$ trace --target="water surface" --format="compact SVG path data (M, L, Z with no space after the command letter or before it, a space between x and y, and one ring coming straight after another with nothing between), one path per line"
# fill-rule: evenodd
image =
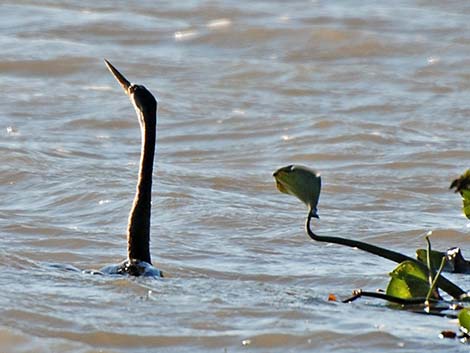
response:
M318 234L365 240L413 255L415 248L424 246L424 236L431 230L435 249L458 245L470 257L468 221L460 214L460 198L447 190L451 180L470 166L469 114L470 67L469 6L467 2L400 1L390 5L372 5L357 1L329 2L320 1L262 2L221 1L155 2L70 1L66 4L52 0L39 3L31 1L4 1L2 5L0 74L2 85L0 100L0 346L4 352L190 352L418 352L467 351L467 347L437 338L441 329L457 329L455 322L389 309L384 303L365 299L349 305L326 301L330 292L345 298L356 288L371 290L385 287L394 264L351 249L311 242L302 230L306 210L298 201L275 190L272 173L276 168L296 162L320 170L324 185L319 206ZM105 67L102 58L107 58L133 82L145 84L159 100L158 141L153 199L152 244L153 262L169 276L164 280L116 278L79 273L72 269L96 269L125 259L127 216L132 202L140 152L139 127L132 106ZM470 288L470 280L462 276L450 276L464 288Z

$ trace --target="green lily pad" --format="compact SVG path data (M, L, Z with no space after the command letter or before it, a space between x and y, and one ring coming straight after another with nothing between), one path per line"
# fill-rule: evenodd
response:
M428 274L422 268L412 261L404 261L397 266L390 274L391 278L386 290L386 294L395 297L403 299L421 298L426 297L430 287L429 288Z
M431 250L430 256L431 260L431 265L435 272L439 267L441 263L442 259L442 258L446 256L446 253L438 251ZM417 249L416 252L417 259L424 264L427 264L427 250L425 249Z
M459 323L462 329L466 332L470 332L470 308L465 308L461 310L458 316Z
M450 248L445 252L431 250L431 263L435 271L440 265L441 260L444 255L447 259L444 269L445 272L459 273L463 273L470 274L470 261L468 261L463 257L461 249L457 247L452 247L454 248ZM417 259L425 264L427 263L427 250L423 249L419 249L416 251Z
M466 217L470 220L470 169L469 169L458 178L453 181L450 186L451 190L455 188L455 192L461 194L463 201L463 211Z
M309 209L313 217L318 217L317 212L317 206L319 199L321 187L321 178L319 173L307 167L299 165L290 165L285 167L280 168L273 173L273 175L276 181L276 186L280 192L295 196L305 204Z
M464 190L462 190L461 193L463 200L463 211L465 215L469 220L470 218L470 190L466 189Z

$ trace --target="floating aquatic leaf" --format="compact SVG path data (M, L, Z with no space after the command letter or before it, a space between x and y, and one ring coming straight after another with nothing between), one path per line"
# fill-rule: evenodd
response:
M462 190L466 190L464 189L470 190L470 169L467 169L460 177L452 181L450 188L451 189L456 188L455 192L462 192Z
M463 211L466 217L470 220L470 169L469 169L457 179L453 180L450 186L450 190L451 189L455 188L455 192L459 192L462 197L463 201Z
M440 265L442 258L446 256L446 253L438 251L432 250L431 251L430 255L431 259L431 265L434 270L436 270ZM417 259L425 264L427 263L427 250L425 249L417 249L416 252Z
M296 165L290 165L285 167L280 168L273 173L274 179L275 177L277 187L280 192L292 195L298 198L309 207L309 210L313 216L317 217L317 206L320 194L321 186L321 179L319 174L313 170L304 166Z
M461 310L458 316L459 323L463 331L466 333L470 332L470 308L465 308Z
M461 193L463 200L463 211L465 215L469 220L470 218L470 190L463 190Z
M408 299L422 297L426 297L430 288L428 280L428 274L422 268L412 261L404 261L397 266L390 274L391 278L386 291L386 295L404 299Z
M447 260L444 269L445 272L460 273L470 273L470 261L467 261L463 256L460 248L454 247L449 249L445 252L435 251L431 251L431 263L434 269L437 269L443 256L446 256ZM417 259L422 262L426 263L427 250L423 249L419 249L416 251Z

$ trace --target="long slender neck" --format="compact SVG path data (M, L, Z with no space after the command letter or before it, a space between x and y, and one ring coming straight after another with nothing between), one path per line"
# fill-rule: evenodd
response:
M316 241L332 243L343 245L360 249L369 253L380 256L389 260L399 263L406 261L411 261L421 267L424 271L428 271L427 267L422 263L412 258L397 252L366 243L345 238L325 236L318 236L311 230L310 225L312 217L313 217L310 211L305 224L305 229L310 238ZM438 286L441 288L454 298L460 298L467 293L441 275L438 280Z
M156 111L147 114L154 116L144 117L139 117L141 124L142 144L139 174L137 188L132 209L130 213L128 227L128 258L131 259L144 261L151 264L150 248L149 244L150 240L151 199L152 185L153 164L155 151L156 129Z

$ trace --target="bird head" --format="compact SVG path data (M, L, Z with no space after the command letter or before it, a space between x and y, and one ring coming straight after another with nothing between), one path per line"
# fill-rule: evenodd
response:
M155 114L157 106L157 102L153 95L142 85L130 83L109 61L105 60L106 65L110 71L119 83L129 97L139 115L143 119L154 119Z

